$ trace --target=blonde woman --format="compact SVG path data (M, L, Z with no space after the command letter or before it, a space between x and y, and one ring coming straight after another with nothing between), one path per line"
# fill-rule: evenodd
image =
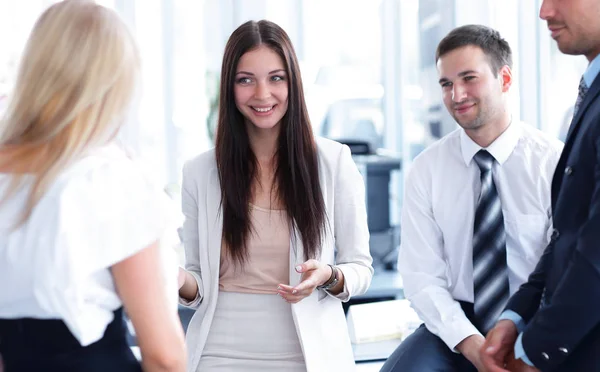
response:
M185 371L185 350L182 328L177 316L176 264L160 242L167 223L167 206L161 191L152 187L133 164L113 142L131 102L138 76L139 58L136 45L126 27L114 12L88 1L66 0L50 7L36 23L28 42L8 109L0 127L0 345L5 371L141 371ZM122 312L124 306L136 330L142 357L141 367L126 344Z

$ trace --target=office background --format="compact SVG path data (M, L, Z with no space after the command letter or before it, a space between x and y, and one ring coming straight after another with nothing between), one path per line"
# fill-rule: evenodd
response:
M161 183L176 196L183 161L211 147L221 58L226 40L233 29L246 20L267 18L278 23L289 33L300 59L309 110L315 133L333 138L363 139L398 156L404 170L423 148L456 127L443 106L435 68L434 53L437 42L454 26L471 23L481 23L498 29L513 47L516 82L512 89L513 109L518 118L558 137L562 135L569 120L579 78L586 65L585 58L561 55L551 41L545 23L538 19L539 0L166 0L100 0L96 2L117 10L130 25L139 42L143 58L143 87L140 92L137 114L132 116L124 136L129 146L139 153ZM6 103L20 54L35 19L54 0L32 0L22 1L0 0L0 111ZM402 171L392 173L390 209L392 224L397 223L401 204Z
M515 83L512 88L513 120L522 120L556 137L564 138L577 92L578 81L587 64L586 58L562 55L552 41L545 23L537 18L541 0L96 0L101 4L117 10L131 27L139 43L143 61L143 83L122 136L123 142L141 157L151 174L172 195L177 209L182 166L187 159L212 147L216 115L220 65L224 47L230 33L245 20L269 19L281 25L289 34L299 56L310 117L316 134L336 139L366 141L378 154L394 161L377 164L382 174L392 177L375 180L371 186L389 188L389 197L371 203L368 208L372 250L381 260L390 248L397 248L403 173L417 154L430 144L457 127L442 103L434 57L435 49L440 39L454 27L471 23L480 23L498 29L513 49ZM20 55L35 20L55 0L0 0L0 113L5 107L14 79ZM387 297L402 283L395 276L376 275L371 291L362 299L366 302ZM367 175L369 159L356 157L360 169ZM372 188L373 195L382 195Z

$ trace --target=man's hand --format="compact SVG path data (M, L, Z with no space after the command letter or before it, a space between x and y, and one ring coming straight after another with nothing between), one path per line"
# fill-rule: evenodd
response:
M486 340L481 335L477 334L478 335L472 335L466 338L459 343L455 348L476 367L479 372L485 371L485 370L480 358L480 350Z
M499 372L506 371L505 366L509 361L514 360L512 357L514 349L514 345L518 336L518 332L515 323L509 320L500 320L492 330L488 334L480 353L481 360L485 369L491 372Z
M511 352L511 356L512 357L507 360L506 370L507 369L512 372L541 372L537 368L530 366L524 362L520 359L516 360L514 358L514 354L513 356Z

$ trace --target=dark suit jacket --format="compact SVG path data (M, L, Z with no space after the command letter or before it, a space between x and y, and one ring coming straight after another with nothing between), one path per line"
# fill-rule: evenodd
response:
M554 232L550 243L528 281L510 299L506 308L520 314L527 323L523 338L523 346L528 357L541 371L600 371L600 74L594 81L572 122L565 146L554 175L552 186L552 201Z

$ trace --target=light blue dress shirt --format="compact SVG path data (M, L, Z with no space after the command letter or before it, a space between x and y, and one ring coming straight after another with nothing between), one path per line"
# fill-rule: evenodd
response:
M522 342L523 332L526 326L526 324L520 315L513 311L507 310L500 315L499 320L505 320L505 319L513 321L518 329L519 335L515 343L514 352L516 359L522 359L527 364L531 366L535 366L526 355ZM584 73L583 78L587 87L590 87L600 71L600 54L593 59Z
M597 55L588 66L586 70L583 75L584 79L585 82L588 88L591 87L592 84L596 77L600 71L600 55Z

